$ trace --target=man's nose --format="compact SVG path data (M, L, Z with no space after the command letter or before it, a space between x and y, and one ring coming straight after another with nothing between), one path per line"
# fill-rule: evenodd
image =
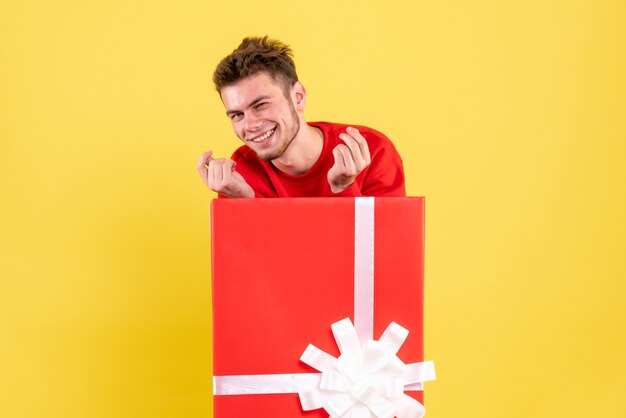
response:
M246 131L253 132L261 128L262 122L261 118L257 117L254 113L249 113L251 114L246 115L245 122L245 127Z

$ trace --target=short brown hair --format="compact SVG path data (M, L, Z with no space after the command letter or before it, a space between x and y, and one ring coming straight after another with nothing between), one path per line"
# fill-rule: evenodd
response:
M277 40L270 39L267 35L263 37L246 37L232 53L221 60L214 72L212 79L219 94L222 88L233 84L242 79L259 72L267 72L273 79L281 84L286 96L288 96L290 90L294 83L298 81L292 50L289 46Z

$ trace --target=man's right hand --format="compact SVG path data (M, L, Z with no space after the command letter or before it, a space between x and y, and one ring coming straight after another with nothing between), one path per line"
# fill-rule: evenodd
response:
M224 158L214 159L212 156L212 151L208 151L202 154L197 164L197 169L206 185L212 190L226 197L233 198L251 198L255 197L254 191L241 175L235 169L236 163L231 159L222 159Z

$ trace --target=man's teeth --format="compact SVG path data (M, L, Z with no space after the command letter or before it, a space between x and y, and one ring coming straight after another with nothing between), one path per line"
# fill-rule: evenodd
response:
M257 143L265 140L271 136L274 133L275 129L272 129L263 135L253 139L252 141Z

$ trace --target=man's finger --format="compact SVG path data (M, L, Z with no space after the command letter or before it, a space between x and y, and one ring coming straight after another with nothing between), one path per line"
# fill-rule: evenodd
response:
M206 166L202 165L197 167L199 173L204 183L208 186L208 170Z
M355 167L358 172L362 171L367 165L362 155L360 147L358 143L349 133L343 133L338 136L345 142L345 143L349 149L352 155L352 160L354 163Z
M209 182L209 186L211 190L219 192L221 186L223 176L222 175L222 166L224 162L224 159L214 159L209 162L209 176L208 174Z
M201 155L196 165L199 170L202 167L207 168L205 167L209 164L208 163L212 158L212 151L207 151L202 154Z
M228 182L232 177L232 173L234 170L235 165L235 161L231 159L227 159L222 166L222 177L224 182Z
M356 169L354 161L351 150L345 145L341 144L336 147L342 155L345 169L344 174L345 175L350 177L355 175L358 173Z
M210 189L214 191L215 189L215 167L216 165L214 160L211 160L208 165L208 169L207 184Z
M356 128L348 127L347 131L354 139L358 143L363 159L368 166L371 162L371 158L367 141Z
M341 170L339 171L344 171L345 169L345 164L343 155L340 150L338 145L333 150L332 152L334 157L335 162L335 166Z
M215 178L216 186L220 188L223 184L223 178L224 180L223 171L223 166L227 160L223 159L218 159L213 161L217 164L215 164Z
M212 157L212 151L207 151L202 154L197 163L197 169L205 184L208 185L208 171L207 166Z

